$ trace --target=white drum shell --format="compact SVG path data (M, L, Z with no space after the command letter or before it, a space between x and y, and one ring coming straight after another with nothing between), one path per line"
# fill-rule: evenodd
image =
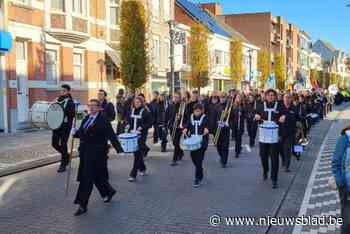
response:
M40 128L42 128L54 130L58 129L61 127L64 120L64 112L62 107L57 103L52 103L40 101L34 103L31 109L30 114L30 118L33 126Z
M118 139L120 143L122 148L123 148L124 153L133 153L137 151L138 149L138 134L134 133L125 133L118 135Z
M279 128L277 124L273 122L265 121L264 123L259 125L259 142L263 143L272 144L278 143L279 136L278 135L278 130Z
M195 151L201 148L202 144L202 136L198 135L192 135L192 136L187 138L182 141L181 148L185 151Z

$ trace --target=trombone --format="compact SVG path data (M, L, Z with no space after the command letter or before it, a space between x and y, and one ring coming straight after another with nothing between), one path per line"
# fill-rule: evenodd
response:
M179 125L181 127L183 123L183 118L185 110L185 106L186 106L185 102L181 102L180 105L178 112L176 113L175 120L173 124L172 132L171 136L173 141L175 139L176 131Z
M230 117L230 115L233 105L233 99L230 101L228 101L223 112L221 114L218 127L217 128L214 138L214 143L216 146L218 142L220 137L221 131L221 129L224 127L219 124L224 123L226 124L224 125L228 125ZM226 121L225 122L226 115L227 117Z

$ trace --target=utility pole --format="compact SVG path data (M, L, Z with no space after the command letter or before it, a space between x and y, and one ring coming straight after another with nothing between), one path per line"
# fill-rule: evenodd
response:
M168 23L169 27L170 41L170 64L171 82L171 95L174 96L175 90L175 59L174 55L175 41L175 21L173 20L169 20Z

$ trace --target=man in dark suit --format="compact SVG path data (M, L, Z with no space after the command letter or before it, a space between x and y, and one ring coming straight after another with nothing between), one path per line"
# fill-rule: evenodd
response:
M101 103L96 99L91 99L89 103L89 115L83 120L79 130L73 128L71 134L76 138L80 138L79 154L80 162L78 172L78 176L79 186L75 201L74 203L79 205L79 208L74 215L77 216L87 212L88 201L94 185L96 186L101 196L107 204L116 193L115 189L108 182L107 156L108 150L108 139L116 150L118 147L118 143L111 124L101 112L102 110Z
M105 90L101 89L100 89L98 93L98 99L101 104L102 110L103 108L102 113L106 118L107 120L111 122L115 120L116 116L115 108L114 107L113 103L109 102L108 103L107 97L107 93Z

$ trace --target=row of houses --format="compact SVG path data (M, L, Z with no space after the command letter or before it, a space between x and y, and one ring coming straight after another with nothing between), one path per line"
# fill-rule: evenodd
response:
M89 98L94 97L98 89L103 88L107 90L112 101L118 89L123 87L120 71L120 49L119 44L120 32L119 17L122 0L1 0L0 8L0 131L11 132L27 127L29 123L28 114L33 103L39 100L52 101L58 96L61 84L66 83L72 86L74 98L81 103L85 104ZM151 18L148 33L151 69L144 91L148 94L155 90L162 91L169 91L170 58L174 58L175 72L178 86L182 89L187 89L191 68L190 64L191 26L195 23L204 24L209 30L209 85L201 91L206 92L217 90L225 91L233 87L230 77L230 42L232 38L241 39L243 47L243 63L245 74L243 80L253 85L258 85L258 76L257 59L259 50L266 49L271 53L271 68L274 64L274 57L278 54L283 54L286 59L286 68L289 80L303 79L307 86L310 69L317 68L324 69L324 60L333 68L342 69L340 52L322 41L315 43L314 52L312 48L312 40L308 34L279 16L274 16L270 13L233 14L223 15L220 3L197 4L189 0L141 0ZM170 33L172 29L176 35L174 54L170 53L172 44ZM7 48L9 39L12 43L12 49Z

